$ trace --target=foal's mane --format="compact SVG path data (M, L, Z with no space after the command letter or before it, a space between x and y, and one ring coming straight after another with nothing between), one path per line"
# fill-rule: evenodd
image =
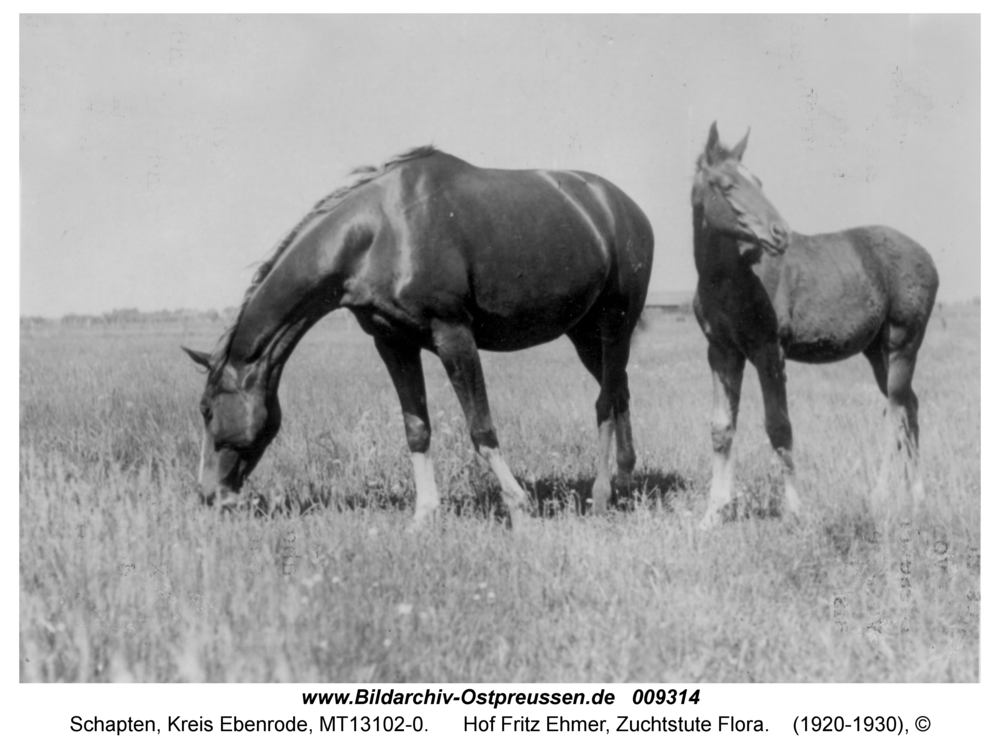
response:
M249 302L257 290L270 273L281 256L291 245L308 223L317 216L330 212L357 188L374 180L383 175L399 164L439 153L432 144L411 149L398 155L383 163L380 167L366 166L356 168L349 173L356 176L354 181L337 189L316 203L312 208L275 247L269 258L261 263L254 275L237 312L232 321L220 338L211 356L209 374L209 381L218 380L228 358L234 335Z
M733 151L729 148L725 146L720 142L717 142L713 149L712 160L715 165L730 159L733 155ZM708 162L707 155L703 152L698 155L696 162L696 173L700 172L706 168L712 166Z

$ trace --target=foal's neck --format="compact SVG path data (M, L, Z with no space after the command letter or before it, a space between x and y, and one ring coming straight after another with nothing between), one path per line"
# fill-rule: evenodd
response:
M694 252L696 268L700 278L705 279L722 276L733 278L752 272L752 263L750 258L741 253L738 239L713 229L703 220L703 214L696 210L694 229Z

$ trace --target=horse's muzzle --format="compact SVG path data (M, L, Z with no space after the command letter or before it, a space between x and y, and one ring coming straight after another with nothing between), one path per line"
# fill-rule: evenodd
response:
M209 507L217 506L222 509L231 508L237 504L239 497L239 493L225 488L219 488L208 492L199 489L199 496L202 504Z

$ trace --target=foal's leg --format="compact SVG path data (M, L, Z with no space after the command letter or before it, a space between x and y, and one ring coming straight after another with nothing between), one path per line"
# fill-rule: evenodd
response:
M919 504L923 501L925 493L919 470L918 450L919 442L918 407L919 403L911 385L916 362L916 347L888 353L888 402L891 428L895 451L903 457L906 479L913 500Z
M883 396L888 397L888 364L886 355L883 349L883 341L881 333L868 347L863 353L871 365L877 384ZM891 460L894 450L882 456L876 488L873 495L876 500L883 500L888 497L889 477ZM887 405L883 412L883 420L888 410Z
M402 409L407 442L411 452L416 488L415 514L409 529L414 530L420 528L428 520L436 517L440 503L440 499L434 476L434 466L429 452L431 432L426 400L426 393L419 348L408 343L375 338L376 349L385 363L396 389Z
M713 378L712 440L714 453L712 479L708 507L700 525L703 530L721 523L723 508L732 501L733 465L731 449L736 429L745 361L744 355L733 349L725 349L710 342L708 356Z
M512 527L518 526L527 506L527 496L513 475L501 453L491 418L483 374L477 347L471 330L464 325L435 322L432 328L435 347L438 355L442 361L464 411L473 444L478 454L486 460L499 483L509 515L509 522Z
M798 515L801 510L801 503L796 488L792 450L792 430L788 414L785 383L784 356L778 344L763 347L753 355L753 362L758 371L763 394L765 413L765 428L771 443L781 461L784 485L785 510L793 515Z

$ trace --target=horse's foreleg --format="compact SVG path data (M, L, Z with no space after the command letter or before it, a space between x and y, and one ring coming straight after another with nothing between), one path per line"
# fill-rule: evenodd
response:
M463 325L435 323L433 329L435 348L444 366L465 414L471 438L477 453L486 460L499 483L509 515L509 522L512 527L517 526L527 507L527 496L513 475L500 451L496 434L492 423L479 353L470 329Z
M408 343L375 339L376 348L385 363L394 384L402 409L407 442L411 453L416 489L415 511L410 530L421 528L428 519L436 518L440 502L440 498L434 475L433 462L429 453L431 432L426 400L426 391L420 356L420 349Z
M629 410L625 408L622 412L615 412L616 455L619 481L626 483L630 482L632 472L635 466L636 458L633 441Z
M703 530L721 523L723 509L732 501L733 465L731 449L737 423L745 359L742 353L710 344L708 357L713 379L713 407L711 427L714 456L712 476L708 507L700 525Z
M785 510L796 517L801 511L801 504L796 487L792 448L792 429L788 413L785 380L784 356L778 344L764 348L755 354L753 361L758 372L763 394L765 413L765 427L770 441L781 463L784 485Z

